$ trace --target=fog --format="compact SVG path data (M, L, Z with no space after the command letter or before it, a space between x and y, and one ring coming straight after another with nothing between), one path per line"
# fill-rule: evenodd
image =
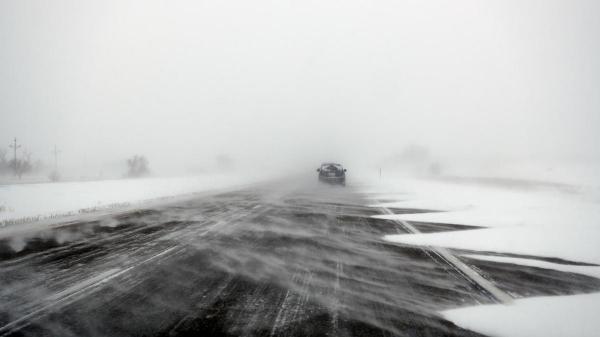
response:
M214 166L216 156L228 156L238 169L314 170L322 161L339 161L350 167L377 167L413 144L426 149L434 158L469 160L599 159L600 155L600 112L600 5L595 1L463 1L459 2L343 1L144 1L0 1L0 139L7 148L15 136L22 147L47 164L53 163L52 148L58 146L60 167L94 171L126 171L125 159L136 154L147 156L153 174L164 175L203 170Z

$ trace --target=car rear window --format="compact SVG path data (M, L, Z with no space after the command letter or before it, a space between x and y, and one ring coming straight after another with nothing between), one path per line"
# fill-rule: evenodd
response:
M329 165L323 165L321 169L323 171L338 171L342 170L342 166L340 165L331 164Z

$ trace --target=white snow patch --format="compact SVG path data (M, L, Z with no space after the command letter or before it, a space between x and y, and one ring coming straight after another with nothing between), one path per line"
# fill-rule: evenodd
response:
M426 246L437 246L450 248L507 253L548 257L555 257L577 262L600 264L600 249L598 243L600 239L600 227L560 228L528 227L523 226L521 227L512 227L457 231L414 235L388 235L383 238L389 241L406 244Z
M559 203L552 199L542 205L543 200L535 199L540 204L533 206L524 202L519 205L507 205L500 202L494 206L480 204L469 209L447 212L411 214L386 215L376 216L377 218L392 219L400 219L408 221L415 221L458 224L473 226L488 227L524 226L557 227L578 227L600 226L600 207L594 204L578 203L563 200ZM435 206L427 208L422 204L412 203L415 207L406 206L409 208L418 208L438 210L441 208Z
M557 270L557 271L573 273L600 278L600 267L592 266L566 265L537 260L529 259L507 257L471 254L464 254L463 257L486 261L515 264L519 265L540 268Z
M494 336L522 336L526 337L535 336L598 336L600 329L600 319L597 318L600 311L600 293L580 295L555 297L541 297L515 300L512 306L494 305L488 305L449 310L442 312L444 318L463 328L487 335Z
M376 218L488 227L487 229L468 230L429 234L409 235L395 235L385 236L387 240L399 243L496 252L560 258L573 261L600 264L600 196L592 192L575 194L551 190L529 190L511 189L474 185L449 184L415 180L389 181L387 185L369 186L369 194L376 200L385 200L390 202L373 206L436 210L444 212L412 214L378 215ZM392 195L398 195L397 201L393 201Z

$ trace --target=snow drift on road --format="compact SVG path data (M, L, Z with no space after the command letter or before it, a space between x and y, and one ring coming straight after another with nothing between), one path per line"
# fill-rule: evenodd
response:
M379 192L376 188L369 191L375 200L389 201L376 206L438 210L445 212L413 214L381 215L378 218L439 223L446 223L489 228L451 232L413 235L388 235L385 239L394 242L417 245L430 245L461 249L540 256L582 262L600 264L600 197L593 193L567 193L550 189L505 189L492 187L424 182L407 181L403 183L397 182L384 187Z
M600 293L593 294L566 296L544 297L518 299L511 306L495 305L486 305L450 310L442 312L443 317L461 327L483 334L493 336L521 336L525 337L538 336L550 337L555 336L598 336L600 329L600 321L597 316L600 311Z
M384 238L388 241L411 245L436 246L477 251L538 256L596 264L600 264L600 193L594 185L573 189L564 188L565 185L509 181L504 187L498 179L489 184L477 178L475 183L465 179L454 182L438 179L434 181L416 180L392 181L386 179L370 183L366 189L376 206L443 211L431 213L383 215L377 218L477 226L469 230L422 234L389 235ZM600 294L586 294L573 296L540 297L516 300L512 305L487 305L444 311L442 315L459 326L484 334L502 336L596 336L600 330L600 321L597 317L600 307ZM465 257L531 266L600 277L600 267L557 264L531 259L476 255L465 255Z
M517 258L498 256L481 255L471 254L463 254L462 257L479 260L486 261L505 263L547 269L551 269L564 272L585 275L595 277L600 279L600 267L594 266L567 265L531 259Z

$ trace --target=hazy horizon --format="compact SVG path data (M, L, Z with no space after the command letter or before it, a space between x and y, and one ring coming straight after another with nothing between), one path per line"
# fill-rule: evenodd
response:
M218 155L228 155L241 167L310 168L327 159L358 165L382 162L414 143L427 148L435 158L559 158L600 159L600 110L600 22L600 4L594 1L411 2L313 1L294 2L266 1L254 2L136 1L4 1L0 3L0 144L7 149L13 138L47 164L53 164L52 150L55 144L61 151L59 160L65 167L117 165L133 154L146 155L155 173L210 167Z

